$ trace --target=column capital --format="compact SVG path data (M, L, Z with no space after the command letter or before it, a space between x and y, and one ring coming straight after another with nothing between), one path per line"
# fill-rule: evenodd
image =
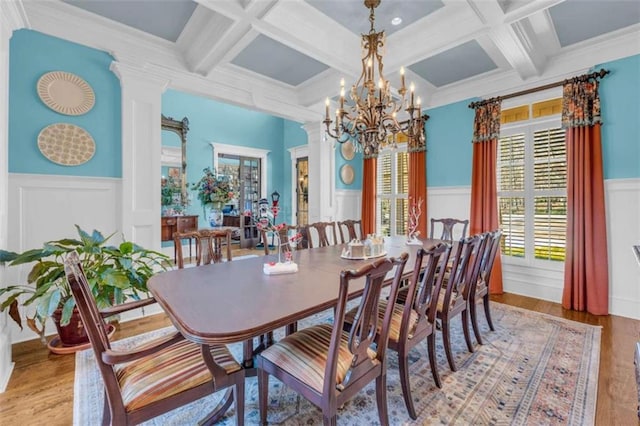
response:
M169 78L160 74L152 72L144 66L133 65L125 62L113 61L110 66L110 70L118 77L123 87L131 84L135 84L135 86L143 85L147 88L154 87L158 89L162 93L166 90L170 82Z
M318 142L322 142L323 136L322 121L309 121L311 122L306 122L301 126L306 132L308 136L308 142L309 144Z

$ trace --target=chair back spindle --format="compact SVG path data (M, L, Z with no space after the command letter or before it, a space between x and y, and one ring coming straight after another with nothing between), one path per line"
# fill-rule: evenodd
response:
M468 223L469 225L469 220L463 220L452 218L446 218L436 219L432 218L430 222L430 238L435 239L439 239L451 242L458 238L466 238ZM442 227L442 233L438 236L436 233L436 223ZM455 230L462 228L459 237L456 233Z

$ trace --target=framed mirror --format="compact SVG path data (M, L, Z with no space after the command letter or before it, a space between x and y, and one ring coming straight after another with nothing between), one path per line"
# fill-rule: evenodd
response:
M180 148L162 146L161 155L161 163L168 166L177 165L179 170L171 172L178 177L180 188L180 204L187 205L188 199L186 173L187 162L186 161L186 153L187 133L189 129L189 119L186 117L179 121L172 118L161 115L161 122L162 130L164 130L176 133L180 139Z

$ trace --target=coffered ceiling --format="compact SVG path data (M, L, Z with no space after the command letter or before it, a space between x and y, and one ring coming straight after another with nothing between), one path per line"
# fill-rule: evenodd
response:
M358 77L360 70L360 33L369 31L369 12L359 0L88 0L12 0L23 12L26 27L110 52L117 61L128 62L169 78L173 87L302 121L318 119L323 110L322 103L325 97L335 98L342 76L349 83ZM586 69L598 63L640 52L640 2L636 0L383 0L375 14L375 28L386 32L385 74L394 86L399 84L399 68L406 66L407 82L414 81L426 107L476 96L483 97L567 76L578 69Z

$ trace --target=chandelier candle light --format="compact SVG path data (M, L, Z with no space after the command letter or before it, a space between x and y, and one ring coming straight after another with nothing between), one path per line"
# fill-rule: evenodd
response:
M380 0L364 0L364 4L370 11L369 18L371 25L370 33L362 35L362 71L359 78L351 88L350 96L355 105L345 105L345 83L343 78L340 83L340 94L339 107L336 111L335 122L331 119L329 98L326 99L325 121L326 133L340 143L354 139L356 150L364 153L365 158L376 158L380 148L386 146L396 147L398 133L402 133L410 139L417 139L424 142L424 126L427 116L421 114L421 99L414 96L415 86L411 83L409 98L406 99L407 90L405 84L404 66L400 70L400 88L396 91L402 99L396 99L392 95L390 82L385 79L383 72L383 53L385 42L384 31L377 32L374 28L374 10L380 4ZM407 119L399 120L398 113L403 114L403 107Z

